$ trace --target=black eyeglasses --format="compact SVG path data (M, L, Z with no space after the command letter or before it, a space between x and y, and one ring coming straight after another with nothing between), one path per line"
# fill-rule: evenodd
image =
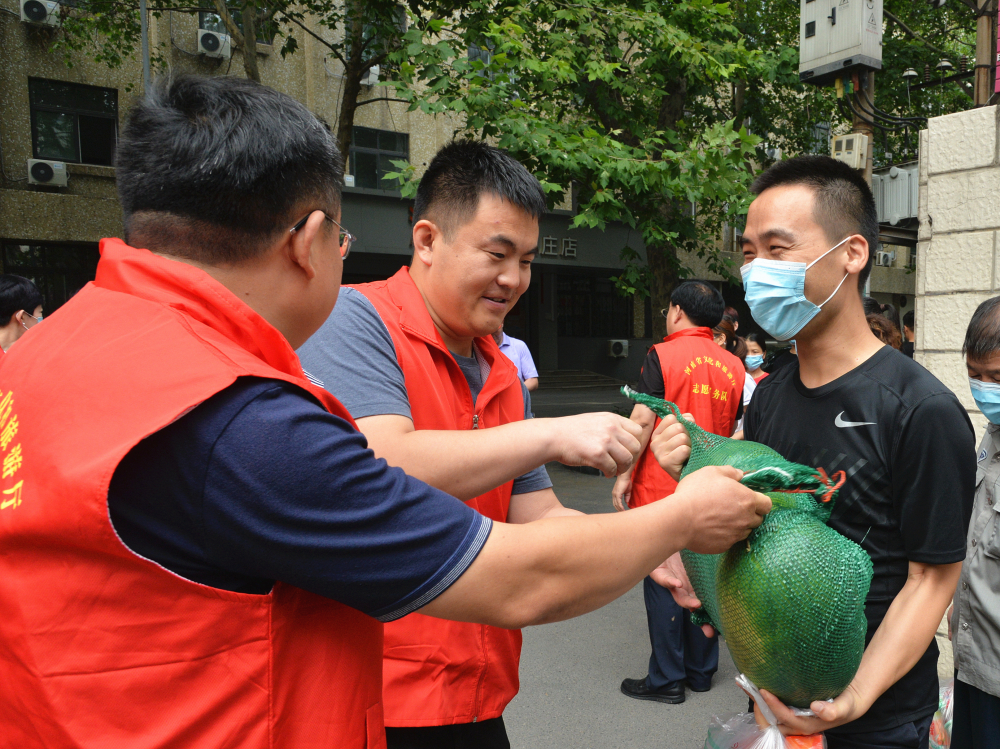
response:
M357 240L356 236L345 229L335 220L323 211L321 211L326 219L339 228L339 234L340 250L342 258L346 259L348 257L352 244ZM311 211L294 225L289 231L293 234L302 229L306 222L315 211Z

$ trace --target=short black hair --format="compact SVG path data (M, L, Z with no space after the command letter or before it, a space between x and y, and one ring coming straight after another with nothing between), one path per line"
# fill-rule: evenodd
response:
M902 320L903 326L908 328L911 330L915 330L914 323L914 311L910 310L904 314Z
M756 178L750 190L758 195L770 188L782 185L803 185L815 189L814 219L824 230L831 245L852 234L859 234L868 241L869 253L867 262L858 279L859 292L863 289L870 274L878 244L878 217L872 191L859 172L846 164L824 155L806 155L779 161Z
M6 326L10 321L12 316L22 310L32 314L36 308L43 305L43 298L37 286L30 280L21 276L10 274L2 274L0 278L0 326Z
M964 355L973 361L982 361L1000 353L1000 295L987 300L980 304L975 311L968 326L962 350Z
M546 209L544 192L539 182L524 166L505 151L480 141L460 140L448 144L438 151L420 181L415 198L413 216L414 223L425 218L434 221L446 235L472 218L478 208L480 197L484 194L492 194L517 207L537 220Z
M117 148L115 164L127 242L132 232L163 243L158 249L209 264L241 263L259 256L281 232L302 217L289 214L309 200L327 212L339 210L343 163L333 136L322 122L292 97L250 80L240 78L183 76L160 79L131 112Z
M745 340L749 343L751 342L755 343L766 353L767 348L766 346L767 338L763 333L751 332L745 336Z
M866 316L872 314L882 314L882 305L875 299L869 296L862 297L863 308Z
M678 285L670 295L670 305L679 306L692 323L698 326L712 328L718 326L723 317L725 305L723 297L720 291L708 282L700 280L688 280Z

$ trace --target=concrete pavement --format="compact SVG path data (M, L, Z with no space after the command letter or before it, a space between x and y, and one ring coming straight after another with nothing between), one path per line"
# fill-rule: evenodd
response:
M573 620L525 629L520 672L522 689L503 715L514 749L533 749L537 747L564 747L568 749L642 749L646 747L668 749L702 749L711 716L744 711L748 701L733 681L737 673L723 642L719 669L709 693L688 692L686 702L678 706L632 700L619 692L621 679L646 675L649 647L641 583L620 599L599 610ZM564 504L590 514L612 511L610 496L614 480L574 472L558 464L548 464L555 490Z

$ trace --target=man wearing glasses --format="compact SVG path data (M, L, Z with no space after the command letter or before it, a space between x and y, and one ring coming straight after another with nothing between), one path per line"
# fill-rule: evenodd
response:
M0 275L0 329L0 357L27 332L41 321L43 316L43 299L37 287L31 280L12 274Z
M456 499L374 458L344 405L305 376L295 352L324 322L335 305L350 234L339 230L341 163L333 137L303 105L288 96L242 78L177 78L161 80L133 110L118 146L116 172L128 243L105 238L95 279L0 360L0 680L0 718L5 746L222 746L238 748L385 747L382 708L383 623L417 610L433 616L510 628L582 614L624 593L682 545L714 553L747 536L771 504L739 484L735 469L706 469L681 482L672 505L612 518L554 518L536 527L498 524Z

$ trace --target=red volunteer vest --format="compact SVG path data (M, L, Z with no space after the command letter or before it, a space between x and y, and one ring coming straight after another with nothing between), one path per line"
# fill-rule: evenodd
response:
M386 726L403 727L461 724L499 717L517 692L521 632L484 625L447 621L415 613L385 625L383 694ZM493 427L524 419L524 402L515 365L501 353L491 336L476 339L476 345L489 367L489 374L475 404L466 380L435 327L421 295L405 267L387 280L355 286L372 302L391 335L404 377L415 429L464 430ZM469 506L495 521L506 522L513 481L466 502Z
M654 346L659 358L665 389L665 399L674 402L683 413L692 413L695 422L704 429L727 437L732 435L744 384L745 370L739 359L716 344L709 328L700 327L681 330L665 338L663 342ZM633 486L629 504L632 508L649 504L672 494L678 484L659 466L648 445L637 462L633 477Z
M245 375L283 380L307 390L333 413L350 421L349 413L331 396L305 379L297 357L281 334L218 282L197 268L105 239L96 278L0 361L0 443L3 456L0 500L0 745L12 747L76 748L80 747L276 749L385 747L381 701L381 624L344 605L278 582L268 595L233 593L188 581L133 553L121 543L109 521L106 495L114 469L133 446ZM295 460L276 444L274 460Z

